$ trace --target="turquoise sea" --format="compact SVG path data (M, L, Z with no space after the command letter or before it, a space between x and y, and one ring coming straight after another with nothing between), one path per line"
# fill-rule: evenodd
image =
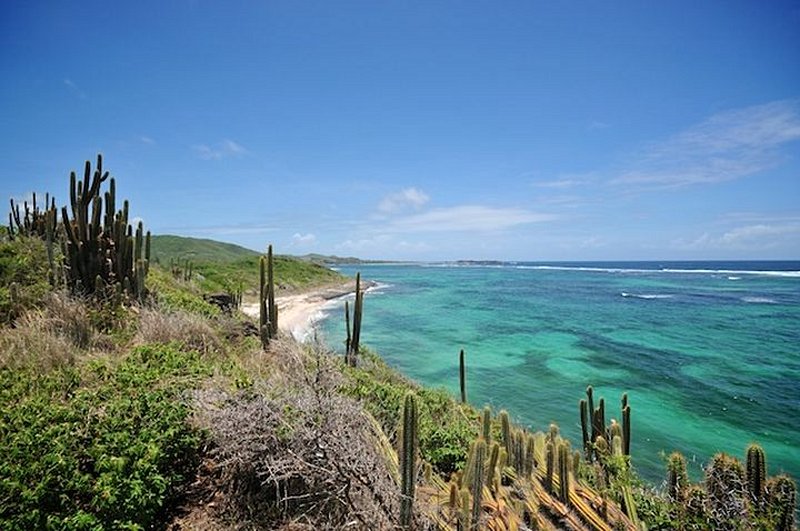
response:
M591 383L597 396L605 397L607 416L619 419L619 398L627 391L632 409L632 461L642 477L657 484L663 481L665 454L677 449L685 454L697 479L703 465L715 452L723 451L742 458L746 445L754 440L766 449L770 475L785 471L800 479L800 262L627 262L623 263L547 263L372 265L340 268L345 275L360 270L363 276L380 284L365 297L362 342L380 353L387 362L423 385L446 387L455 396L458 391L458 351L464 347L467 358L467 392L470 403L507 409L518 422L542 431L554 420L574 443L580 440L578 403ZM319 330L328 345L341 347L344 337L343 301L331 306Z

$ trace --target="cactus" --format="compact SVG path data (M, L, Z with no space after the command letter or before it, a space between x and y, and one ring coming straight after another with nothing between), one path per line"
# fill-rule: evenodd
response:
M401 526L410 529L412 518L412 507L415 494L416 478L417 427L418 425L416 396L410 392L405 397L403 412L403 426L401 456L401 489L402 493L400 518Z
M512 442L511 439L512 435L510 421L507 411L501 410L498 415L500 421L501 427L501 433L505 450L508 457L510 459L512 454L511 450L511 446Z
M352 328L352 335L350 336L350 329L348 323L348 335L350 339L348 348L346 352L346 361L350 366L355 367L357 362L357 358L360 346L361 325L363 309L363 293L360 286L360 273L356 274L355 298L353 310ZM346 311L350 311L346 307Z
M593 387L589 385L586 390L587 398L587 402L589 418L591 429L591 436L590 440L594 442L599 434L595 432L594 413Z
M625 512L633 524L635 528L640 529L640 522L638 516L636 504L632 494L631 487L628 485L624 485L620 487L622 493L623 503Z
M586 454L587 460L591 460L591 449L589 436L588 415L588 404L586 399L581 399L579 402L579 408L582 433L582 441L584 450Z
M351 331L349 302L345 300L345 320L346 330L345 351L346 357L349 356L351 341L352 343Z
M489 459L486 476L486 484L491 490L494 486L494 482L497 475L497 467L499 460L500 448L499 443L495 442L491 444L491 448L489 452Z
M465 382L466 378L465 353L461 348L459 356L459 372L460 394L462 404L467 402Z
M475 530L480 529L481 504L483 487L485 480L485 464L487 449L486 441L481 438L476 442L474 450L475 455L472 461L473 469L471 474L470 491L472 498L471 523L470 529Z
M569 505L570 476L569 478L570 456L570 451L568 443L566 441L562 441L558 446L559 487L559 497L562 502Z
M260 280L259 303L259 331L261 339L262 348L266 349L271 339L277 337L278 325L278 313L274 295L273 255L272 250L272 245L268 245L267 257L262 256L260 260Z
M723 453L715 455L706 470L706 485L707 499L710 515L715 528L721 530L736 529L743 519L747 519L747 486L745 476L745 471L740 462L734 458Z
M668 474L667 483L667 493L671 500L677 503L684 499L684 493L688 485L688 478L685 458L680 452L673 452L669 457L667 465Z
M128 223L129 203L125 201L121 210L115 212L115 181L111 179L109 190L101 197L100 187L109 177L109 172L103 172L102 156L98 155L95 171L91 171L91 162L86 162L83 181L78 181L74 171L70 176L70 193L71 219L67 207L61 209L63 227L66 237L61 244L66 266L66 281L73 293L92 295L96 285L95 278L99 275L103 281L103 285L108 286L121 282L129 296L142 300L145 294L144 280L149 269L148 261L149 232L146 243L143 234L143 225L139 224L134 239L132 227ZM105 216L102 208L105 201ZM146 253L142 257L143 247Z
M546 464L546 473L545 488L552 493L554 484L553 479L555 468L556 450L553 442L548 440L546 444L545 456Z
M491 443L491 409L489 406L485 406L482 413L482 435L487 444Z
M631 426L630 416L631 410L630 405L627 404L627 394L623 394L623 402L625 405L622 410L622 440L623 446L622 450L624 455L630 456Z
M765 490L767 494L766 501L766 510L775 530L778 531L790 531L795 528L796 486L793 480L785 475L779 475L768 480L765 484Z
M764 485L766 481L766 467L765 454L762 448L756 444L752 444L748 446L746 453L746 474L749 494L751 500L757 508L761 507L764 496Z

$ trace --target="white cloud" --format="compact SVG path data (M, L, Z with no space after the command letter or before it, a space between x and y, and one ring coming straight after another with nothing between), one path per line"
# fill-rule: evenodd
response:
M247 150L241 145L230 139L224 139L224 140L212 146L201 144L192 146L193 150L197 153L199 157L205 160L219 160L224 158L241 156L247 153Z
M756 224L740 226L717 235L706 233L692 240L679 239L672 242L674 248L686 250L722 250L761 251L781 247L792 248L797 252L800 248L800 223L789 223L787 224Z
M292 236L292 244L300 246L303 245L310 245L316 243L317 239L315 235L311 233L306 234L296 233Z
M156 143L154 139L148 136L140 136L140 141L145 144L152 145Z
M703 122L675 135L662 143L651 145L634 164L634 168L613 179L611 183L664 187L678 187L696 184L721 182L756 174L778 164L781 160L779 150L780 146L800 139L800 116L796 101L778 101L770 103L718 113Z
M520 225L548 221L555 219L552 215L533 212L519 208L496 208L478 205L464 205L454 207L434 209L423 213L396 219L390 223L389 229L395 232L440 232L463 231L486 231L501 230Z
M416 209L420 208L430 201L430 197L422 191L416 188L412 187L404 189L399 192L384 197L378 205L378 210L383 213L388 214L395 213L409 208Z

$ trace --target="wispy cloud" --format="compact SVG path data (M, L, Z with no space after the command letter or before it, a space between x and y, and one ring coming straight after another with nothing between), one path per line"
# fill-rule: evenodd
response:
M67 86L70 91L75 95L81 99L86 99L87 97L84 91L74 82L70 78L65 78L63 81L64 85Z
M243 146L232 140L225 139L217 144L211 145L201 144L192 146L192 148L197 154L201 158L205 160L219 160L225 158L242 156L248 152Z
M416 188L413 187L404 189L399 192L388 195L381 200L378 206L378 210L385 214L392 214L409 208L418 209L428 203L430 198L427 194Z
M756 174L780 163L781 159L779 148L786 144L800 139L800 118L797 101L778 101L765 104L715 114L703 122L669 138L665 141L650 146L634 164L634 168L612 179L612 184L641 185L647 187L677 187L698 184L722 182Z
M148 136L142 135L139 139L142 143L150 145L154 145L156 143L154 139Z
M710 250L715 251L719 250L740 251L762 251L780 247L785 248L793 248L795 252L800 251L800 223L787 223L783 224L756 224L740 226L719 234L705 233L694 239L689 240L679 239L672 242L674 248L686 250Z
M429 211L396 219L389 224L389 230L399 232L438 232L471 231L480 232L501 230L516 226L553 220L555 216L531 211L519 208L499 208L476 205L465 205L453 207L433 209Z
M317 239L315 235L311 233L303 234L299 233L295 233L292 237L292 244L298 246L307 246L316 243Z

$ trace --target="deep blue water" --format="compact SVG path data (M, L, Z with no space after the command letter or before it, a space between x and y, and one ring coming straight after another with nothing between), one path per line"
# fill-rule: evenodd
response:
M578 403L589 383L606 399L607 416L619 419L619 397L627 391L632 409L632 460L642 476L658 484L664 477L664 454L678 449L687 456L697 477L701 465L719 450L741 457L747 444L756 440L766 448L770 474L785 471L800 478L800 296L800 262L594 262L590 263L523 263L483 265L428 264L358 266L363 276L382 284L366 296L362 341L379 352L391 365L422 384L445 387L455 395L458 388L458 351L463 347L467 354L469 400L477 406L485 404L507 409L517 421L542 430L555 420L574 442L580 439ZM332 309L320 329L330 346L342 345L344 330L342 304ZM356 268L346 267L341 272L354 275Z

